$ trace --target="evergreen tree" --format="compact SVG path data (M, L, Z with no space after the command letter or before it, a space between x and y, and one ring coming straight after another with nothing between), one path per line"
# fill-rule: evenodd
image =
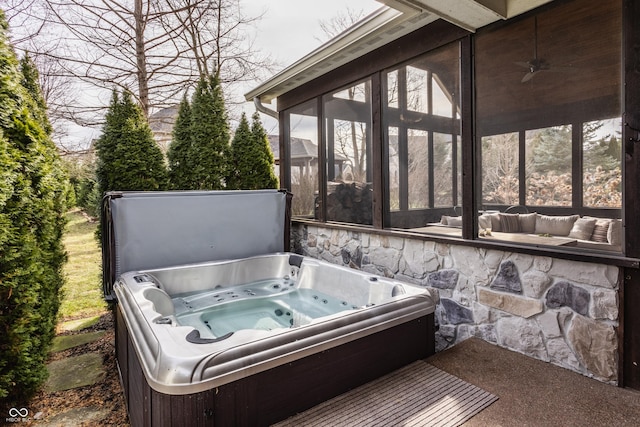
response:
M530 142L532 150L534 170L541 174L546 174L554 171L557 176L566 173L571 173L572 142L572 133L571 126L564 125L544 129L534 132Z
M0 112L0 407L22 401L34 393L46 378L45 362L53 335L63 282L62 268L66 258L62 244L67 182L56 148L48 134L46 107L39 95L40 89L37 85L37 73L26 60L22 69L8 40L8 27L3 12L0 11Z
M244 112L231 144L231 159L232 171L229 178L231 189L260 189L277 188L278 182L273 169L274 158L270 148L267 135L261 123L258 113L253 114L251 128Z
M37 105L37 109L34 113L34 117L41 125L44 131L50 136L53 130L53 129L47 116L47 107L39 82L39 74L37 68L28 54L26 54L20 61L20 66L22 77L21 85L25 88Z
M245 114L243 113L238 126L235 131L234 137L231 143L230 156L230 164L227 189L245 189L246 183L248 179L253 172L252 167L252 157L254 154L252 148L252 136L249 123Z
M225 180L228 175L229 129L222 91L220 85L218 75L207 77L201 77L193 97L191 105L191 126L192 142L189 154L189 162L192 168L193 178L193 185L191 189L212 190L224 189L226 185Z
M261 189L275 189L278 185L278 179L274 171L274 157L269 142L268 136L261 122L259 113L255 112L252 118L252 123L251 132L255 155L253 181L249 182L250 188Z
M186 93L181 102L172 134L172 140L167 153L169 168L169 175L170 187L173 189L186 190L194 187L192 175L193 166L189 163L189 154L191 151L192 140L191 133L191 108Z
M117 190L122 191L128 191L135 190L140 191L163 190L167 187L168 176L161 150L154 141L151 130L138 105L134 102L130 93L126 90L121 97L114 91L101 135L96 144L97 164L96 174L100 193Z

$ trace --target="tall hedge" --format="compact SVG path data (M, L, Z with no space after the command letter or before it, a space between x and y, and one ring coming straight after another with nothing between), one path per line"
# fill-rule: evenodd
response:
M229 180L231 188L249 190L277 188L278 180L273 169L274 161L266 132L263 127L258 113L253 114L251 127L244 113L236 130L231 145L231 171Z
M274 156L269 141L267 133L262 124L259 113L255 112L252 117L252 124L251 129L253 148L255 153L254 168L254 188L260 189L278 188L278 179L274 170Z
M178 110L178 115L172 131L172 139L167 154L169 169L169 180L171 189L184 190L194 188L193 177L193 169L189 159L192 144L191 125L191 107L185 93Z
M68 184L55 146L50 138L46 109L37 81L37 73L29 59L20 67L15 53L8 40L8 23L0 10L0 117L0 408L28 399L42 384L46 378L45 362L52 339L61 297L61 288L64 281L62 270L66 257L62 243L66 209L65 194Z
M114 90L101 135L96 143L97 164L96 173L100 195L107 191L136 191L166 190L168 182L168 176L162 152L154 140L151 129L140 108L134 101L130 92L126 91L121 96Z
M234 136L231 142L229 167L228 180L228 189L244 189L244 183L243 178L245 178L247 173L251 174L251 159L253 155L252 150L251 131L249 123L245 114L243 112L238 126L235 130Z
M222 89L217 75L202 77L199 81L191 103L191 129L192 141L189 161L192 166L193 176L193 184L191 189L210 190L220 190L226 188L226 178L229 172L228 159L230 136L229 127Z

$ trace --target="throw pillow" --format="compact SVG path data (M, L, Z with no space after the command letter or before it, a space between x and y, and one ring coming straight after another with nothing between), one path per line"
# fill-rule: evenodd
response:
M592 234L596 223L596 219L584 218L579 218L574 224L569 234L569 237L581 240L590 240Z
M591 240L595 242L608 243L607 235L609 227L611 220L607 219L597 219L591 238Z
M441 218L441 223L442 225L446 225L452 227L461 227L462 225L462 217L446 216L443 215Z
M607 238L608 242L612 245L619 246L622 244L622 223L620 219L613 219L610 224L608 229Z
M574 224L579 217L579 215L562 216L556 216L538 215L536 219L535 232L537 234L548 234L558 236L568 236Z
M495 213L493 214L489 214L489 215L491 219L491 225L492 231L498 231L498 232L502 231L499 213Z
M521 232L528 233L535 233L535 228L537 213L533 213L525 214L520 214L519 217Z
M501 232L517 233L521 231L519 219L519 214L511 214L499 213L500 223Z
M479 217L478 218L478 225L480 230L488 229L492 229L492 227L491 216L487 214L484 214Z

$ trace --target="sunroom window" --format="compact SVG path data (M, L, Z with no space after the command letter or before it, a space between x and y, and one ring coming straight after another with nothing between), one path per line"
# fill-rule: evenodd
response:
M371 225L373 220L372 215L373 194L371 160L371 141L372 123L371 100L371 82L367 80L323 96L323 107L324 136L326 151L326 193L324 199L326 220L367 225Z
M319 193L318 164L319 155L318 136L318 123L317 102L313 100L292 109L289 114L289 161L291 185L291 190L294 195L292 202L292 212L294 216L314 218L316 214L315 209Z
M537 245L568 246L593 250L621 252L621 201L622 175L621 142L621 1L601 2L593 0L579 9L570 1L514 21L478 32L475 38L476 139L480 153L481 182L475 183L481 191L481 205L478 214L478 230L481 238Z
M583 205L587 207L600 208L615 208L620 209L622 205L622 198L621 143L621 131L622 127L621 118L617 118L588 122L583 124Z
M384 148L386 156L386 201L385 226L389 228L409 229L420 232L439 232L445 229L436 228L442 216L457 217L451 221L461 221L461 189L460 110L459 43L454 43L429 53L383 74L383 116Z
M540 129L530 130L525 131L525 139L526 173L526 205L533 206L572 206L572 128L570 124Z

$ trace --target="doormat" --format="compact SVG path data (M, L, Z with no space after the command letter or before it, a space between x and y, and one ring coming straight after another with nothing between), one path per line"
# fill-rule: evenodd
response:
M498 397L439 369L424 361L418 361L387 375L318 405L274 425L276 427L290 427L303 425L307 427L344 426L379 426L452 427L460 425L497 400Z

